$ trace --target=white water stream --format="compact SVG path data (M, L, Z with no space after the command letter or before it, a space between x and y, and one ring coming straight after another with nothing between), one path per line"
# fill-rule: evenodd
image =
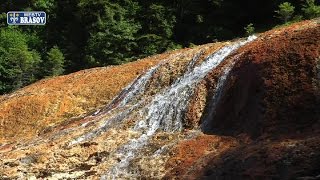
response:
M257 38L254 36L250 36L247 40L235 42L222 48L211 55L201 64L199 66L193 67L198 57L195 57L189 64L187 72L181 77L176 80L172 85L156 95L149 104L139 109L143 118L137 122L133 130L141 132L143 133L139 138L130 140L127 144L119 148L115 155L120 158L120 162L111 167L105 175L100 178L103 179L115 179L129 177L134 177L136 176L135 172L130 172L128 167L131 160L137 156L141 148L148 144L149 138L153 136L159 129L168 132L175 132L183 130L183 122L185 113L187 109L189 100L193 93L198 82L204 78L206 74L216 67L229 55L240 47ZM217 97L218 99L221 90L228 73L232 67L228 67L221 78L220 78L216 88ZM134 95L136 93L130 93L127 99L133 98L130 94Z

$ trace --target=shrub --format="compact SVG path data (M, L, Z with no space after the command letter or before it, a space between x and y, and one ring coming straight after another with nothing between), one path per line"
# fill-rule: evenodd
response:
M254 34L255 30L255 29L252 23L249 24L245 27L244 28L245 31L247 36Z

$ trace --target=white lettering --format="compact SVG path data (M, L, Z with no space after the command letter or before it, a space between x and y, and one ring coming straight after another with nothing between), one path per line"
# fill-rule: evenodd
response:
M38 20L38 18L37 17L33 17L33 19L32 23L39 23Z
M27 23L26 20L27 22L27 17L20 17L20 23Z
M40 18L42 24L46 22L43 21L45 21L45 17L40 17Z
M20 23L23 24L40 24L38 23L44 24L46 19L45 17L34 17L28 16L30 17L20 17Z

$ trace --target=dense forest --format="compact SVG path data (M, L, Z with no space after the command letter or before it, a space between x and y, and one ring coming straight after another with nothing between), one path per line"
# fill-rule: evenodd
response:
M293 0L289 1L277 0L262 1L250 0L151 0L53 0L1 0L0 11L0 94L7 93L43 78L72 72L87 68L125 63L140 58L174 49L212 42L231 39L248 35L257 32L261 32L276 26L306 19L318 17L320 13L320 0ZM47 12L47 24L43 26L8 26L6 22L6 12L15 10L38 10Z

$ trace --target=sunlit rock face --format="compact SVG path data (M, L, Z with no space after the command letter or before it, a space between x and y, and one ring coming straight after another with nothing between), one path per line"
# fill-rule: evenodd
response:
M0 163L0 178L93 179L244 179L252 178L257 179L289 179L299 177L315 177L319 175L320 143L319 129L320 113L319 59L320 55L320 25L318 20L303 22L257 35L228 42L208 44L192 48L174 51L140 60L125 65L87 70L65 76L45 80L8 95L2 96L0 104L1 130Z

